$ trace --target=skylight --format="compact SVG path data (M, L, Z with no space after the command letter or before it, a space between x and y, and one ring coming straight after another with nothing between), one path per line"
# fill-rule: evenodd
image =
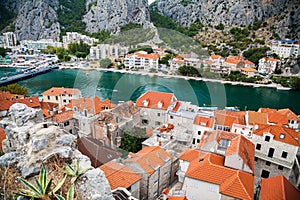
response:
M285 138L285 134L283 133L281 133L279 137L281 137L279 138L283 140Z

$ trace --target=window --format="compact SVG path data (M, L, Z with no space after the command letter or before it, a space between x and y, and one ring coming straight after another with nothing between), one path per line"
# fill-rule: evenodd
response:
M197 143L200 143L200 139L197 139Z
M279 165L278 168L279 170L283 170L283 166Z
M161 125L161 122L157 121L156 120L155 125L159 125L157 126Z
M160 116L160 113L157 113L157 116Z
M173 116L170 116L170 119L173 119Z
M55 99L58 100L58 96L55 96Z
M131 191L131 186L127 187L129 188L125 188L129 191Z
M198 131L198 135L201 135L201 131Z
M269 142L270 140L270 136L265 136L265 141Z
M72 97L71 93L70 95L69 93L69 97Z
M274 148L270 148L268 153L268 157L272 158L274 154L275 149Z
M271 162L267 161L266 160L266 165L269 166L271 165Z
M64 122L64 126L68 126L70 124L69 121L65 121L67 122Z
M64 99L63 102L66 103L66 99Z
M270 174L270 172L266 170L262 170L261 177L264 178L268 178Z
M258 159L256 156L254 160L257 161Z
M148 124L148 120L146 119L142 119L142 124Z
M261 150L261 144L256 144L256 148L257 150Z
M154 183L155 184L159 181L157 180L155 180Z
M195 144L196 139L194 137L193 140L193 144Z
M50 96L47 96L47 99L50 100Z
M284 151L283 150L281 157L283 158L287 158L288 153Z
M283 133L281 133L279 137L280 137L281 141L282 140L285 138L285 134Z
M230 144L230 140L226 139L221 139L221 144L219 145L225 148L227 148Z

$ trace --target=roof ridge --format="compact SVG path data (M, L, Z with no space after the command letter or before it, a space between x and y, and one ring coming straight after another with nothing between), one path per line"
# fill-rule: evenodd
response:
M283 175L280 176L282 185L282 189L284 196L283 195L283 200L286 200L286 189L285 185L284 180L285 179Z
M250 198L248 199L252 199L251 195L250 197L249 194L245 187L243 186L245 185L240 176L240 173L245 173L239 170L237 172L237 176L239 181L243 187L242 188L245 192L245 194Z

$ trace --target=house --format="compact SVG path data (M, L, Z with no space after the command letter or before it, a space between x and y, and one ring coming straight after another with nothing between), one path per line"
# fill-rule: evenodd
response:
M66 36L63 36L62 39L64 47L65 48L67 49L68 48L68 44L73 42L77 42L78 44L81 40L84 44L85 43L91 46L95 43L96 43L100 40L87 36L88 35L83 35L79 33L75 32L66 32Z
M243 136L239 134L231 133L223 131L206 131L203 135L198 147L202 151L203 151L225 156L224 166L244 171L250 173L254 173L254 144L249 140Z
M258 75L258 71L256 69L249 67L245 67L247 68L242 68L240 69L241 73L247 76L248 77L252 77Z
M258 177L267 178L276 176L283 175L294 184L296 183L299 177L299 172L293 170L297 168L299 169L298 162L296 162L297 154L299 150L300 142L300 134L293 129L280 125L259 124L254 126L253 134L251 140L255 145L255 168L254 175Z
M300 56L300 43L299 41L291 40L274 40L272 43L271 49L272 53L279 55L279 57L284 58L294 57L296 58Z
M197 148L202 136L205 131L209 131L213 130L214 120L215 119L211 116L207 116L197 115L194 120L193 125L193 137L192 148Z
M75 123L75 119L73 117L73 111L71 110L63 112L54 115L53 117L53 121L57 123L58 123L59 126L67 132L72 134L76 134Z
M15 100L20 98L24 98L24 95L14 94L9 93L11 92L4 91L0 91L0 100Z
M209 153L203 157L205 158L196 159L191 162L190 163L184 179L184 182L182 188L186 190L187 199L192 200L198 200L200 196L202 199L208 200L223 199L245 199L250 200L254 199L254 178L252 174L242 171L234 169L224 166L225 158L222 156L210 153Z
M59 107L64 106L70 103L72 99L77 99L81 98L81 92L79 89L73 88L59 88L53 87L48 90L42 93L43 97L43 101L46 102L55 103L59 104Z
M236 124L245 125L245 112L239 111L237 112L233 111L219 110L215 110L214 113L214 130L222 130L230 132L232 128L233 125Z
M102 111L107 110L108 110L114 107L115 105L110 103L110 100L107 100L101 101L99 97L96 96L92 98L85 97L78 99L73 99L66 107L73 110L74 113L73 116L75 120L75 126L77 130L80 137L84 136L88 137L92 137L95 138L95 127L97 119Z
M125 188L130 192L132 196L138 199L140 199L140 181L141 177L127 166L121 163L115 162L116 161L111 161L99 167L104 172L105 176L109 183L112 191L118 188Z
M124 61L125 68L132 69L132 68L146 70L150 70L151 68L158 69L159 65L158 60L159 62L160 55L155 53L148 54L148 53L144 51L140 51L138 52L126 55Z
M178 67L184 66L184 60L180 59L182 58L177 58L177 57L169 60L170 69L173 70L177 70L180 68Z
M244 66L244 58L240 56L229 56L231 57L227 57L225 60L223 65L226 67L227 67L231 69L231 71L235 71L239 69L239 68L243 68Z
M300 128L300 118L293 112L289 109L288 108L286 109L280 109L277 111L278 113L286 116L288 120L288 127L292 128L296 130L299 130Z
M162 193L163 189L167 187L170 183L172 156L167 152L158 146L153 146L151 147L146 147L134 154L130 153L127 159L124 160L124 164L125 164L135 172L141 176L140 189L141 193L140 195L140 199L145 199L154 200Z
M78 145L78 150L83 154L90 158L92 166L96 168L115 159L120 158L121 154L115 150L105 146L99 141L92 138L83 137L79 138L77 143Z
M57 103L43 102L39 103L41 104L41 109L43 113L44 119L46 120L51 119L54 115L58 113L59 109L59 104Z
M218 65L222 65L225 59L221 56L219 55L211 55L209 59L209 60L213 61Z
M110 45L112 44L99 44L96 46L92 46L90 49L90 55L91 59L97 59L97 60L105 58L115 59L120 57L124 58L128 51L128 47L125 47L121 46L118 44Z
M160 199L165 200L188 200L186 196L182 194L177 194L176 191L174 193L167 188L166 187L163 191L161 197L160 195Z
M255 68L255 63L252 62L248 60L244 60L244 67L247 68L251 68L255 69L256 67Z
M168 120L167 110L169 109L170 105L176 103L177 99L174 94L170 93L152 91L148 91L140 96L136 101L136 106L140 107L141 124L150 128L154 129L154 128L163 124L166 124Z
M275 72L276 68L278 68L280 65L280 60L268 57L264 57L259 60L258 72L264 74L271 74Z
M285 177L281 175L282 176L274 176L276 177L262 179L261 184L260 199L263 200L276 199L293 200L300 199L300 193Z

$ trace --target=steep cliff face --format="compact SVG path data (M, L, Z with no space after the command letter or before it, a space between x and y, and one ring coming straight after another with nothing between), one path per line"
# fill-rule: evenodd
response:
M156 10L162 14L171 18L184 26L190 26L190 24L200 21L205 25L216 25L220 23L230 26L246 26L253 23L257 19L262 21L278 16L277 21L272 21L276 27L278 23L278 28L287 29L279 32L283 36L290 33L290 29L296 29L297 24L299 28L300 1L296 0L242 0L238 1L234 0L158 0L151 6ZM292 30L293 33L298 34L296 30Z
M148 1L146 0L92 0L87 2L87 13L84 17L84 21L86 24L86 31L91 32L89 33L97 32L104 29L113 32L117 32L119 28L125 25L130 22L139 24L144 25L148 23L150 18L148 7Z

